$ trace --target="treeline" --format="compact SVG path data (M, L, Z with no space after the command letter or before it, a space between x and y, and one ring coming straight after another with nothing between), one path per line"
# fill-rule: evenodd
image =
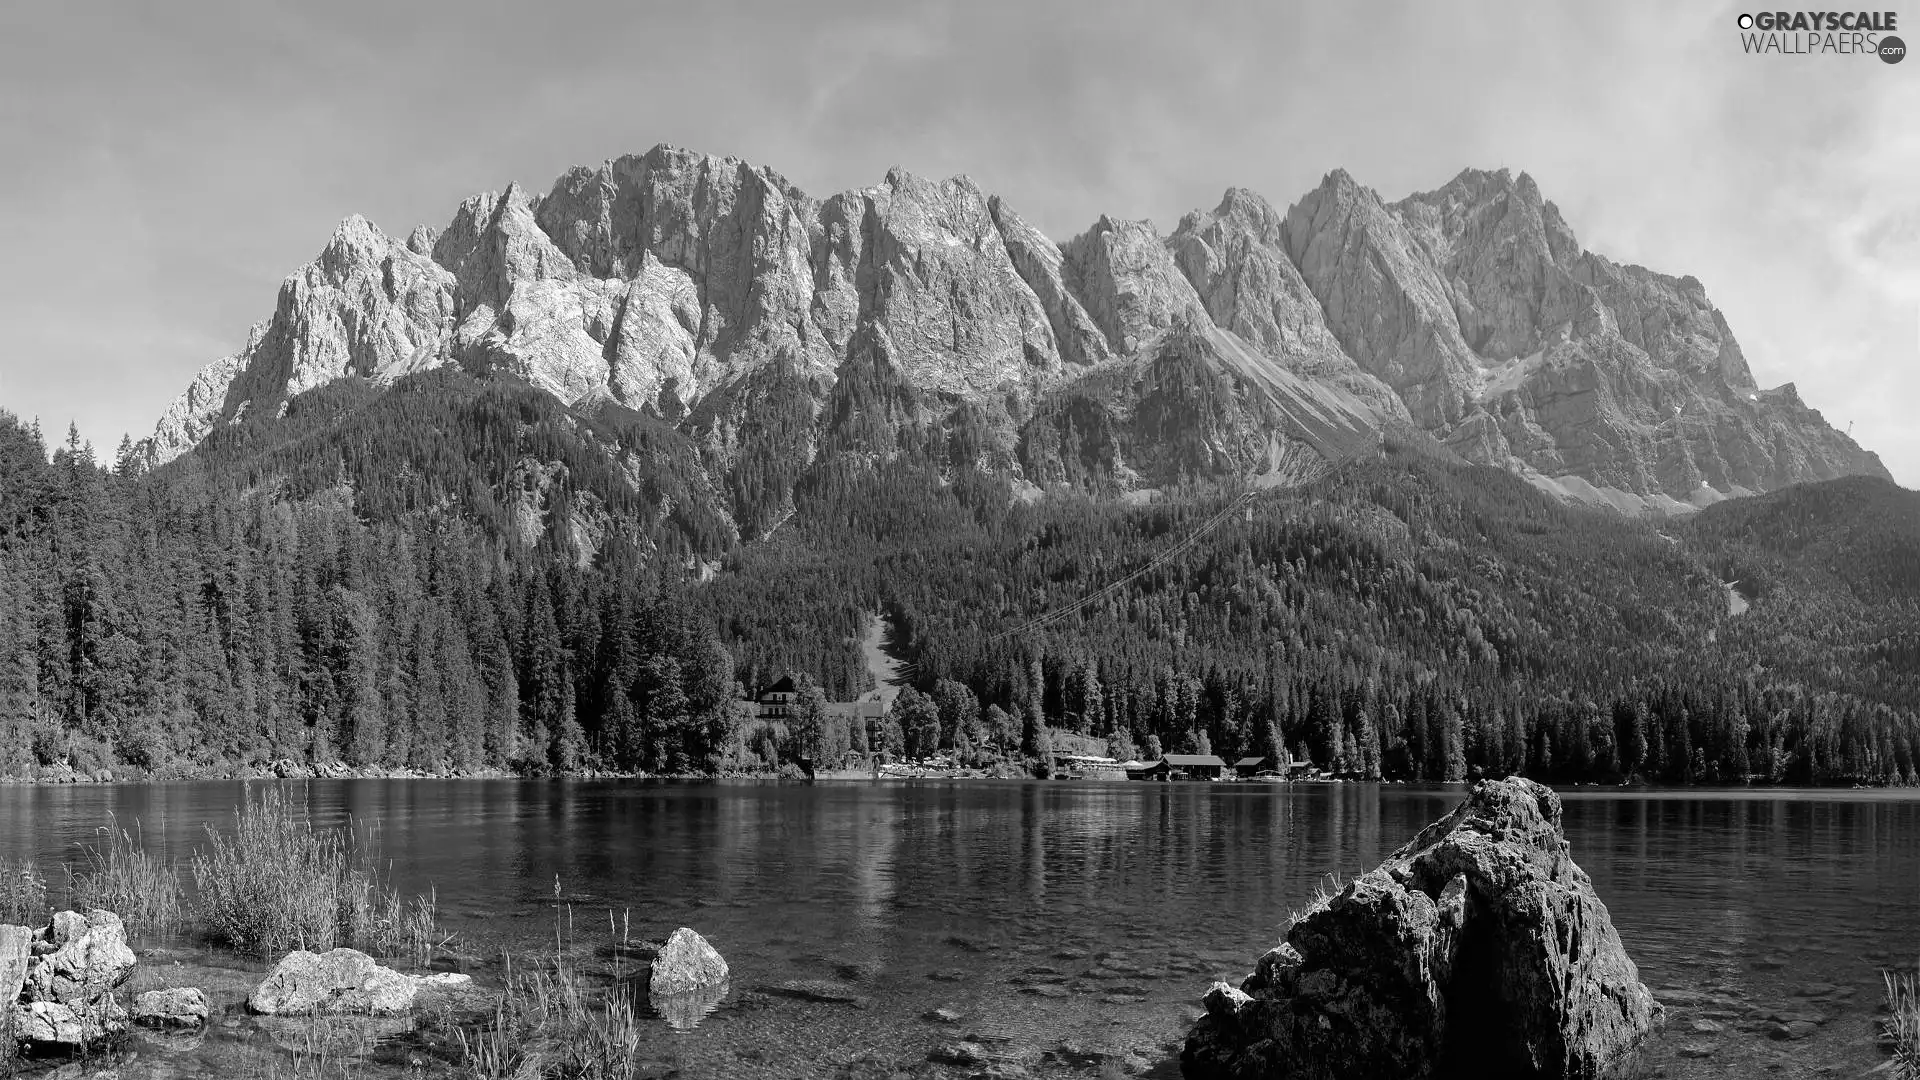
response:
M1189 490L1148 508L1066 498L1027 506L991 479L902 461L879 469L826 466L806 483L786 542L740 550L705 596L746 652L808 624L845 627L865 605L883 601L907 638L918 690L946 697L931 745L966 752L1018 742L1031 754L1044 724L1103 741L1115 756L1180 751L1251 757L1287 753L1355 774L1439 781L1507 771L1560 781L1636 779L1663 783L1912 781L1920 764L1913 606L1808 588L1778 553L1734 548L1705 526L1656 527L1555 503L1516 478L1398 450L1301 491L1260 495L1188 551L1070 617L1022 631L1030 617L1064 609L1147 564L1225 506L1226 494ZM1731 615L1716 565L1732 559L1768 566L1779 586L1747 615ZM1826 520L1844 530L1848 514L1834 510Z
M379 506L409 482L453 492L483 490L484 463L455 455L434 474L391 468L392 483L371 482L390 447L364 443L365 463L320 440L272 484L247 487L216 451L143 476L123 447L118 469L98 468L76 432L50 455L38 430L0 413L0 775L28 775L56 763L165 777L223 773L285 760L444 773L496 769L533 773L591 769L683 771L777 767L785 736L764 760L747 747L733 661L704 613L652 578L649 560L602 536L602 561L583 561L563 528L546 528L533 543L517 542L520 510L508 503L493 519L425 490L394 511ZM467 400L464 421L507 433L500 452L515 463L543 443L567 440L565 417L521 414L522 399ZM568 522L567 492L555 491L543 515L545 525ZM466 433L442 429L455 446Z
M103 469L75 434L50 454L38 430L0 416L0 775L63 762L189 776L288 760L434 771L702 771L824 764L870 749L916 757L941 750L978 763L1042 758L1056 735L1124 757L1185 750L1231 757L1289 754L1360 775L1443 781L1502 771L1555 780L1899 782L1920 771L1920 624L1912 509L1889 484L1842 482L1713 507L1692 522L1655 525L1559 505L1511 475L1395 448L1300 490L1259 493L1184 552L1109 590L1211 521L1237 492L1201 484L1138 506L1057 491L1038 501L970 467L977 432L872 433L804 468L787 450L797 418L732 432L730 473L683 433L639 414L576 415L534 390L439 371L379 392L346 380L220 430L193 454L151 470L128 445ZM884 612L915 685L872 727L837 720L824 706L870 687L859 641L873 612ZM737 699L788 672L803 675L802 706L787 724L761 724L739 710ZM1738 577L1753 609L1732 616L1722 583Z

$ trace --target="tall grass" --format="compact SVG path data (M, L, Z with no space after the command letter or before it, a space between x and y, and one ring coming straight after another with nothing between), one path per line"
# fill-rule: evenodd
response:
M19 925L40 925L51 914L47 904L47 881L37 870L31 859L0 859L0 923Z
M294 812L280 788L270 785L235 810L233 834L225 836L208 825L209 847L193 856L192 872L199 892L201 916L211 937L240 951L270 955L297 948L320 952L345 944L388 956L410 955L423 959L438 944L433 899L426 896L407 903L386 883L363 847L354 847L337 832L318 830Z
M625 961L633 949L630 908L616 921L614 910L608 908L608 949L618 962L611 979L595 987L568 958L573 941L573 906L564 902L560 879L555 876L555 944L552 958L517 959L504 955L504 989L489 1023L458 1028L456 1034L460 1063L474 1080L525 1080L530 1077L563 1077L569 1080L633 1080L639 1073L644 1030L634 995L641 992L630 979Z
M1313 891L1309 896L1305 906L1297 909L1290 910L1287 921L1289 927L1305 918L1327 908L1345 887L1336 871L1327 875L1322 880L1317 880Z
M1920 1080L1920 983L1914 974L1886 972L1884 976L1890 1017L1886 1022L1886 1030L1892 1044L1893 1062L1893 1076L1898 1080Z
M463 1065L476 1080L517 1080L527 1077L565 1077L571 1080L630 1080L639 1075L644 1031L630 991L617 984L604 992L596 992L573 966L556 957L551 963L516 967L509 958L504 991L491 1022L479 1027L459 1029L457 1035Z
M130 934L170 934L182 924L183 898L177 868L149 852L115 821L101 830L106 834L106 847L88 846L85 850L85 864L79 871L69 870L69 897L76 909L102 908L119 915Z

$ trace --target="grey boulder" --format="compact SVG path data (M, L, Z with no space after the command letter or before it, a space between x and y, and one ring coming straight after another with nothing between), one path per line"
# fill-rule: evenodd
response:
M690 928L678 928L653 961L649 984L651 995L674 995L725 984L729 977L729 968L723 957L699 934Z
M145 992L137 996L132 1013L133 1022L145 1026L159 1028L189 1028L203 1026L209 1018L209 1008L203 992L196 988L172 988Z
M1523 778L1480 782L1461 805L1369 872L1300 917L1237 989L1219 982L1203 998L1206 1011L1189 1035L1180 1060L1188 1080L1259 1077L1317 1080L1357 1076L1389 1076L1404 1080L1467 1075L1592 1080L1630 1069L1640 1043L1662 1021L1663 1011L1641 981L1587 876L1572 860L1561 827L1559 799L1551 790Z
M345 1013L376 1016L400 1015L410 1011L421 981L378 964L366 953L339 947L321 955L302 950L289 953L248 996L250 1010L264 1015L295 1015L321 1013Z
M137 960L127 945L121 921L111 911L95 910L82 914L71 911L57 912L46 927L37 931L15 926L0 926L0 1021L15 1042L79 1049L126 1029L127 1014L112 993L129 977Z

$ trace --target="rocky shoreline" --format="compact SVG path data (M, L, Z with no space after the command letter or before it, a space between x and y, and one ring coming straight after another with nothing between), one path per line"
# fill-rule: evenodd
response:
M352 767L339 762L327 765L285 764L276 763L272 766L229 770L214 770L161 775L133 775L104 768L87 772L70 769L45 771L39 776L0 775L0 785L56 787L60 786L127 785L285 779L487 780L548 779L585 780L657 780L782 779L778 772L730 772L718 774L579 771L559 775L523 773L494 769L447 772L436 772L406 769Z

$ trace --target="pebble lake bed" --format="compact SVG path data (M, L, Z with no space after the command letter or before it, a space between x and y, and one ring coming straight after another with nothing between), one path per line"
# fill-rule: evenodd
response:
M292 802L321 826L374 825L397 888L434 895L449 943L432 964L499 987L502 955L556 955L597 980L644 979L649 950L681 927L693 928L726 958L728 987L707 1013L676 1018L638 1008L634 1077L1179 1076L1178 1050L1214 980L1238 984L1317 888L1363 873L1460 802L1464 789L1355 784L1283 786L1029 782L687 783L363 780L283 784ZM1882 1067L1883 970L1912 970L1920 956L1920 794L1902 791L1641 791L1563 790L1565 837L1666 1017L1637 1065L1643 1076L1857 1076ZM369 1023L251 1015L244 1004L272 964L219 951L189 936L155 942L134 938L139 964L127 991L186 985L205 990L214 1018L202 1034L136 1034L111 1056L62 1064L55 1076L464 1076L435 1051L422 1014ZM64 870L107 822L136 823L148 848L182 857L243 800L241 784L0 788L0 858L31 858L50 877L57 904Z

